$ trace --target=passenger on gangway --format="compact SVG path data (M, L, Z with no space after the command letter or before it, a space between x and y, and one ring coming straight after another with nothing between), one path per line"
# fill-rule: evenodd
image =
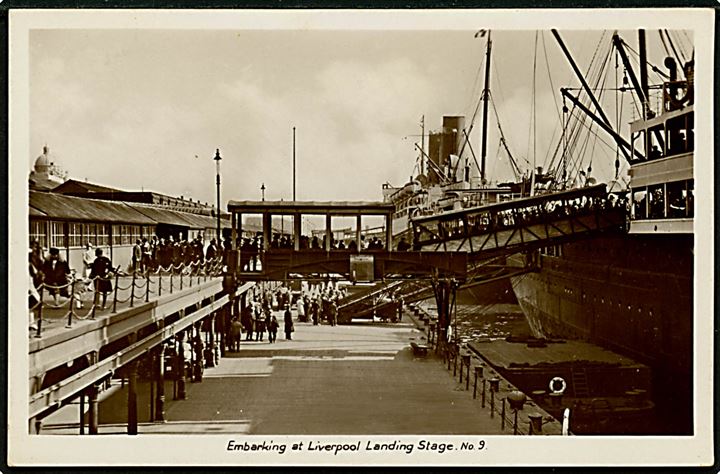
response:
M88 241L86 244L86 250L83 256L84 271L83 274L84 278L89 278L90 272L91 272L91 268L95 258L95 255L92 244Z
M97 292L101 293L102 297L101 309L105 309L108 294L113 290L110 278L112 270L112 264L109 258L105 257L101 248L97 248L95 252L96 257L91 267L90 278L95 280L95 288Z
M270 343L274 343L277 338L277 333L279 326L276 316L273 314L270 318L268 325L268 338Z
M44 284L49 285L48 290L54 298L55 305L59 305L59 296L68 297L69 294L67 285L71 274L69 266L66 261L60 258L59 249L53 247L50 250L50 257L44 262L42 271L44 275Z

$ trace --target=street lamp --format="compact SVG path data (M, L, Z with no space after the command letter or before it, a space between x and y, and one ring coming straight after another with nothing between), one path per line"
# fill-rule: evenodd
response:
M261 186L262 200L263 202L265 199L265 190L266 188L263 182L261 185Z
M220 163L221 159L220 153L218 148L215 155L214 159L216 163L216 175L217 197L217 232L218 246L222 241L221 228L220 205L221 207L220 198L220 183L221 185L220 176Z

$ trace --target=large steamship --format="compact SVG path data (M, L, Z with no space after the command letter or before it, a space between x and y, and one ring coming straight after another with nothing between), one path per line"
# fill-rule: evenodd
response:
M625 90L634 92L642 107L641 118L630 124L629 142L618 131L608 130L620 148L623 141L629 164L629 189L610 189L628 196L628 230L622 235L608 235L546 248L539 251L537 271L511 278L512 292L507 292L507 281L494 283L483 292L483 304L495 295L513 293L536 337L582 339L631 357L652 369L652 392L660 413L668 419L658 433L692 434L693 295L694 101L694 58L679 65L669 56L665 61L666 70L662 84L648 85L647 58L641 55L639 80L627 60L624 66L633 83ZM522 179L510 186L487 187L484 173L485 149L479 181L473 182L466 162L461 161L465 139L463 117L444 117L442 131L429 137L429 154L422 151L428 170L402 188L384 187L385 199L396 203L398 210L393 224L399 238L412 217L438 213L513 199L534 192L547 192L549 177L533 170L532 180ZM620 54L624 54L624 42L615 34L612 41ZM644 34L641 30L641 54L644 55ZM588 171L585 184L591 184ZM486 82L485 97L489 95Z
M677 80L674 61L669 60L670 80L661 85L663 96L661 111L646 111L646 117L630 124L633 151L638 150L645 159L633 161L630 168L630 195L632 199L628 233L620 236L607 236L545 249L539 253L540 271L512 278L513 289L535 335L585 339L629 356L653 368L653 389L659 401L674 418L672 425L678 433L691 433L692 406L693 274L693 183L693 64L686 64L685 80Z

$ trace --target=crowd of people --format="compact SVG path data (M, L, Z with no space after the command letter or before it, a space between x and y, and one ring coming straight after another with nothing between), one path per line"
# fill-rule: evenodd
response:
M263 290L259 288L248 296L248 301L238 317L233 318L230 324L229 339L228 346L233 350L239 350L241 340L260 342L265 341L265 332L269 343L275 343L277 339L277 334L281 324L286 340L292 340L292 335L294 331L294 321L292 307L296 308L297 321L304 322L312 321L313 325L319 325L324 322L332 326L337 325L338 307L339 300L346 296L345 290L339 290L328 285L324 288L320 285L311 286L308 290L296 295L284 284L274 290Z

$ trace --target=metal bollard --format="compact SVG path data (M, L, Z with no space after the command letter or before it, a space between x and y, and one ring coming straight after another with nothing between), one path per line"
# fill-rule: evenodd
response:
M500 378L494 377L490 379L489 378L490 387L491 392L495 392L499 391Z
M514 410L514 419L513 430L513 434L516 435L518 434L518 410Z
M530 434L542 434L542 415L537 413L533 413L528 415L530 422Z
M74 278L71 284L71 291L69 305L68 319L67 326L65 327L69 328L72 326L72 322L73 308L75 298L75 294L74 290L75 286L75 282Z

